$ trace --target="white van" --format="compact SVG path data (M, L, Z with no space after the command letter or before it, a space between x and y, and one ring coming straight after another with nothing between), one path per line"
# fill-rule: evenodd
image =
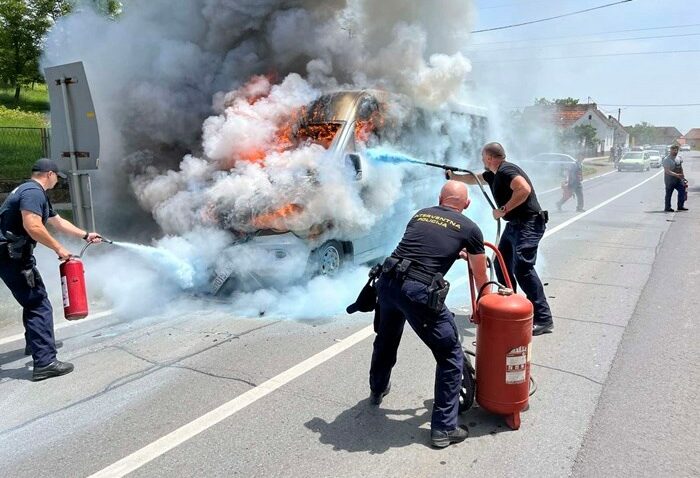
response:
M332 224L316 225L319 230L302 233L275 229L262 229L246 237L225 251L215 269L211 283L212 294L224 294L236 290L248 290L273 285L294 283L306 276L336 274L345 263L362 264L381 259L390 253L403 230L397 232L394 220L380 220L370 232L359 237L333 233ZM329 160L344 168L360 183L366 180L367 159L362 155L366 145L380 146L386 142L411 144L411 137L432 118L423 109L411 108L412 120L402 124L392 121L377 121L378 117L386 115L392 96L380 91L362 90L358 91L341 91L322 95L304 110L293 130L294 135L322 144L329 152ZM485 140L488 126L485 109L468 105L456 105L442 115L468 125L471 138L454 138L455 134L449 131L449 120L439 126L431 125L441 137L452 136L442 163L465 166L466 156L475 157ZM439 193L432 184L425 189L423 178L429 176L424 169L419 169L403 181L420 197L409 211L396 206L389 214L404 225L416 209L433 205ZM245 262L250 247L255 250L256 263L252 269ZM318 246L313 240L320 235L330 238ZM242 269L255 271L240 274ZM421 154L419 148L412 153Z

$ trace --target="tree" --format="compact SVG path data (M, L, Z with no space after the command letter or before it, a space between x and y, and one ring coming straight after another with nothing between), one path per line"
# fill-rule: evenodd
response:
M568 98L556 99L553 100L554 104L558 105L569 106L574 106L579 104L579 100L570 97L566 97Z
M38 64L46 33L58 18L71 12L75 5L75 0L0 0L0 57L4 60L0 64L0 80L15 88L15 102L19 101L21 86L36 79L38 75ZM104 13L113 16L118 15L121 11L121 2L113 0L93 0L93 6Z
M566 150L578 152L584 152L587 154L594 150L600 141L597 137L596 129L591 124L582 124L572 128L566 129L561 132L560 143Z
M655 144L661 142L661 138L659 138L659 132L654 126L647 122L643 122L626 128L630 135L630 136L634 138L636 144Z
M543 97L541 98L536 98L533 105L542 106L558 105L563 106L574 106L579 104L579 100L571 97L555 99L549 100Z

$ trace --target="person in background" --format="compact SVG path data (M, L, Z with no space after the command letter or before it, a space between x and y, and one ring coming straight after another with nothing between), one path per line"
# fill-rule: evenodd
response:
M570 165L567 171L567 176L562 187L563 193L562 198L556 203L558 211L562 211L562 205L575 194L577 203L576 211L581 212L585 211L584 206L583 190L582 186L583 178L583 169L582 165L583 159L583 154L579 154L576 162Z
M678 155L679 149L677 145L671 146L669 154L663 159L662 163L664 170L665 189L664 212L674 212L671 206L671 200L674 189L677 192L677 211L688 211L684 206L686 198L686 184L682 165L683 161Z

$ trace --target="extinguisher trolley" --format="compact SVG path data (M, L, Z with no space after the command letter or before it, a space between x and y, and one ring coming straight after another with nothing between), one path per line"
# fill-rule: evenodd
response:
M515 293L501 254L493 244L486 242L485 245L494 251L506 282L505 286L498 284L498 292L481 296L483 291L476 291L472 272L469 268L469 282L472 304L472 314L471 321L477 325L476 346L476 400L482 408L494 414L503 415L508 426L516 431L520 426L520 412L527 407L529 396L530 370L533 317L533 305L526 297Z

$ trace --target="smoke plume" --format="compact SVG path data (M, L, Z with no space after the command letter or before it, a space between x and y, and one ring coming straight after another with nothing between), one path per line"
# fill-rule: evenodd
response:
M340 90L375 89L391 94L384 116L412 134L384 139L392 148L434 162L464 161L462 151L479 145L469 144L473 126L467 118L453 116L454 105L469 100L464 85L472 67L463 53L472 23L471 1L443 0L433 2L349 0L345 1L269 0L125 1L122 15L116 20L105 19L86 6L59 21L48 37L43 66L79 61L85 64L100 126L102 168L93 175L99 228L121 240L150 240L192 264L186 289L202 289L212 269L227 253L244 273L266 258L240 244L230 249L241 237L261 229L290 230L307 239L310 249L329 239L353 239L369 232L398 213L434 204L441 175L409 165L364 164L361 182L331 160L324 145L313 142L288 143L301 110L325 93ZM408 217L404 215L391 229L397 240ZM428 113L416 116L417 107ZM416 186L402 187L408 181Z

